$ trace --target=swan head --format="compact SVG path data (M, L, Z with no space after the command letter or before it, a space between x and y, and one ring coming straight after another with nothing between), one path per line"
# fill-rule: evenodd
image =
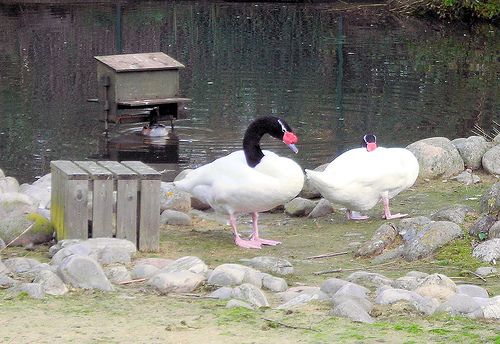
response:
M169 132L167 128L164 125L160 124L148 124L142 128L141 133L142 135L152 137L161 137L168 136Z
M369 153L377 148L376 137L374 134L367 134L363 136L362 146L366 148Z

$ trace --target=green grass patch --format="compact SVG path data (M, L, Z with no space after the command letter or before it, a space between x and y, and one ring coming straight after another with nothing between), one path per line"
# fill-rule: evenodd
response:
M458 239L451 242L441 248L436 255L437 264L443 266L451 266L459 268L466 270L470 270L474 271L478 267L482 265L480 261L476 259L472 256L472 246L473 238L466 233L462 239Z

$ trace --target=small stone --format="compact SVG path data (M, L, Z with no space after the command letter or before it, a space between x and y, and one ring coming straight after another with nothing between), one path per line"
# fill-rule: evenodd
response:
M361 246L356 253L356 256L368 257L380 254L386 247L390 245L394 242L398 235L398 231L393 225L387 224L382 224L375 232L371 239L366 243Z
M41 285L43 289L46 294L53 295L57 296L66 294L68 291L68 289L61 279L53 272L49 270L40 270L37 274L33 282Z
M188 215L182 212L174 210L166 209L161 214L160 219L160 223L162 224L173 225L186 226L190 226L192 223L191 217Z
M130 273L125 266L111 266L104 269L105 274L111 283L115 284L119 284L122 282L129 281L132 279Z
M478 297L487 298L489 297L488 293L486 289L479 286L466 284L462 284L464 285L457 285L457 293L467 295L471 297Z
M475 273L481 276L486 277L486 276L495 274L499 271L494 267L487 266L485 267L480 267L476 269Z
M250 259L241 259L240 261L256 269L274 274L282 275L286 275L293 274L294 270L292 264L288 260L281 258L270 256L261 256Z
M10 271L4 263L0 260L0 275L9 273Z
M473 250L472 256L482 261L494 264L500 259L500 238L493 238L495 239L488 240L477 245Z
M260 289L255 286L251 284L245 283L233 289L232 296L233 297L240 300L246 301L253 305L257 307L269 307L269 303L266 296Z
M449 221L453 222L457 224L462 224L464 221L467 215L475 213L474 209L468 206L457 204L450 206L446 207L439 210L431 216L431 219L435 221Z
M135 265L131 272L131 278L134 279L141 279L143 278L148 279L160 272L159 268L153 265L145 264L138 264L140 265Z
M241 300L233 299L230 299L226 305L226 308L234 308L238 307L254 310L254 307L248 303Z
M490 228L497 222L496 217L489 215L483 215L483 216L479 218L473 226L469 228L469 234L473 236L478 237L481 239L487 238L488 237ZM481 238L481 235L484 235L484 238Z
M323 301L328 300L331 298L322 291L321 291L319 287L307 286L298 286L296 287L292 287L283 292L281 292L276 294L283 302L287 302L296 297L303 294L312 295L318 296L314 298Z
M374 319L356 302L352 300L348 300L334 307L331 313L332 315L347 318L355 322L368 323L373 323Z
M456 285L451 279L444 275L440 274L431 274L422 280L417 288L415 292L425 297L435 298L442 301L446 301L450 297L456 293L457 289Z
M263 274L262 282L263 288L267 289L274 292L282 292L286 290L287 290L288 286L286 281L282 278L277 277L267 274Z
M330 214L334 212L334 209L329 201L323 198L321 198L312 211L309 213L308 218L317 218L325 216Z
M285 204L285 213L291 216L300 217L309 215L310 212L315 208L316 204L317 203L311 200L299 197L298 197Z
M500 239L500 221L496 221L490 228L488 232L488 237L489 239L498 238Z
M0 274L0 287L3 288L7 288L12 287L20 283L16 280L15 280L8 276L3 274Z
M471 170L466 170L454 177L450 178L455 180L467 186L475 184L481 182L481 178L477 175L473 174Z
M245 276L246 268L248 267L237 264L223 264L216 267L210 275L208 279L208 283L212 285L221 286L234 286L238 285L242 283Z
M192 272L187 270L181 270L183 271L165 272L159 273L155 275L149 280L147 281L147 285L153 286L159 291L164 294L171 293L188 293L193 291L205 281L205 277L201 274Z
M220 300L226 299L230 299L232 296L233 288L229 287L221 287L211 293L209 296L213 298L222 299Z
M500 211L500 182L496 182L484 193L480 199L480 209L481 213L486 213L495 216L497 215L498 211Z
M357 271L350 274L346 279L348 281L368 288L377 287L384 285L391 285L393 281L390 279L380 274L363 271Z

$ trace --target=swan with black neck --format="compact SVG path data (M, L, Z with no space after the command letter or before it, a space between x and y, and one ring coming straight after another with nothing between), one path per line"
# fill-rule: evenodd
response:
M243 138L243 149L232 153L200 167L190 172L184 179L175 182L175 186L190 193L195 197L210 205L215 211L229 215L229 221L232 228L235 245L246 248L261 248L261 245L278 245L279 241L263 239L259 236L258 219L258 213L269 210L294 198L303 189L304 175L300 166L291 159L279 156L271 151L260 149L260 139L266 134L283 141L287 145L297 154L295 143L299 140L288 124L282 119L272 116L256 118L248 127ZM237 230L236 214L252 213L253 232L249 240L242 239Z

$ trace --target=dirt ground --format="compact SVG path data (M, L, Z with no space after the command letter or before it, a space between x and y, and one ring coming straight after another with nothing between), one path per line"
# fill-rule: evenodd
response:
M271 307L255 311L225 308L226 302L204 298L210 291L208 287L190 295L158 295L148 290L141 282L130 285L118 287L111 293L75 290L64 296L34 300L22 294L14 297L4 290L0 290L0 343L334 343L436 343L453 341L457 343L500 343L500 323L439 315L423 318L401 304L401 309L377 309L376 324L360 324L329 316L330 308L327 304L314 303L293 311L272 310L280 302L269 292ZM372 219L362 222L348 222L341 211L320 219L289 218L282 213L266 213L261 216L261 236L283 241L282 245L255 250L243 250L232 243L230 232L224 218L210 214L202 218L196 217L191 227L166 226L162 228L161 251L154 254L140 253L139 257L153 256L175 259L189 255L201 257L211 269L223 263L239 263L239 259L267 255L285 258L293 263L295 270L294 276L286 277L289 286L306 285L319 285L329 277L345 278L354 270L364 270L381 273L391 278L397 278L412 270L443 273L458 282L478 284L486 288L492 296L500 294L500 279L497 275L484 281L467 272L482 264L476 261L462 261L451 254L447 259L433 257L417 262L398 261L381 265L372 264L369 260L354 257L350 244L367 240L384 221L380 217L383 207L379 204L369 214ZM395 198L391 205L395 212L405 212L411 215L428 215L441 207L457 203L469 205L478 209L478 197L496 180L492 177L482 176L484 183L467 187L451 181L422 182ZM10 247L1 253L3 259L14 256L26 256L48 261L48 247L42 246L33 251ZM245 235L251 232L250 217L239 217L240 229ZM306 259L324 253L349 251L349 254L323 259ZM342 267L342 272L315 276L314 272Z

